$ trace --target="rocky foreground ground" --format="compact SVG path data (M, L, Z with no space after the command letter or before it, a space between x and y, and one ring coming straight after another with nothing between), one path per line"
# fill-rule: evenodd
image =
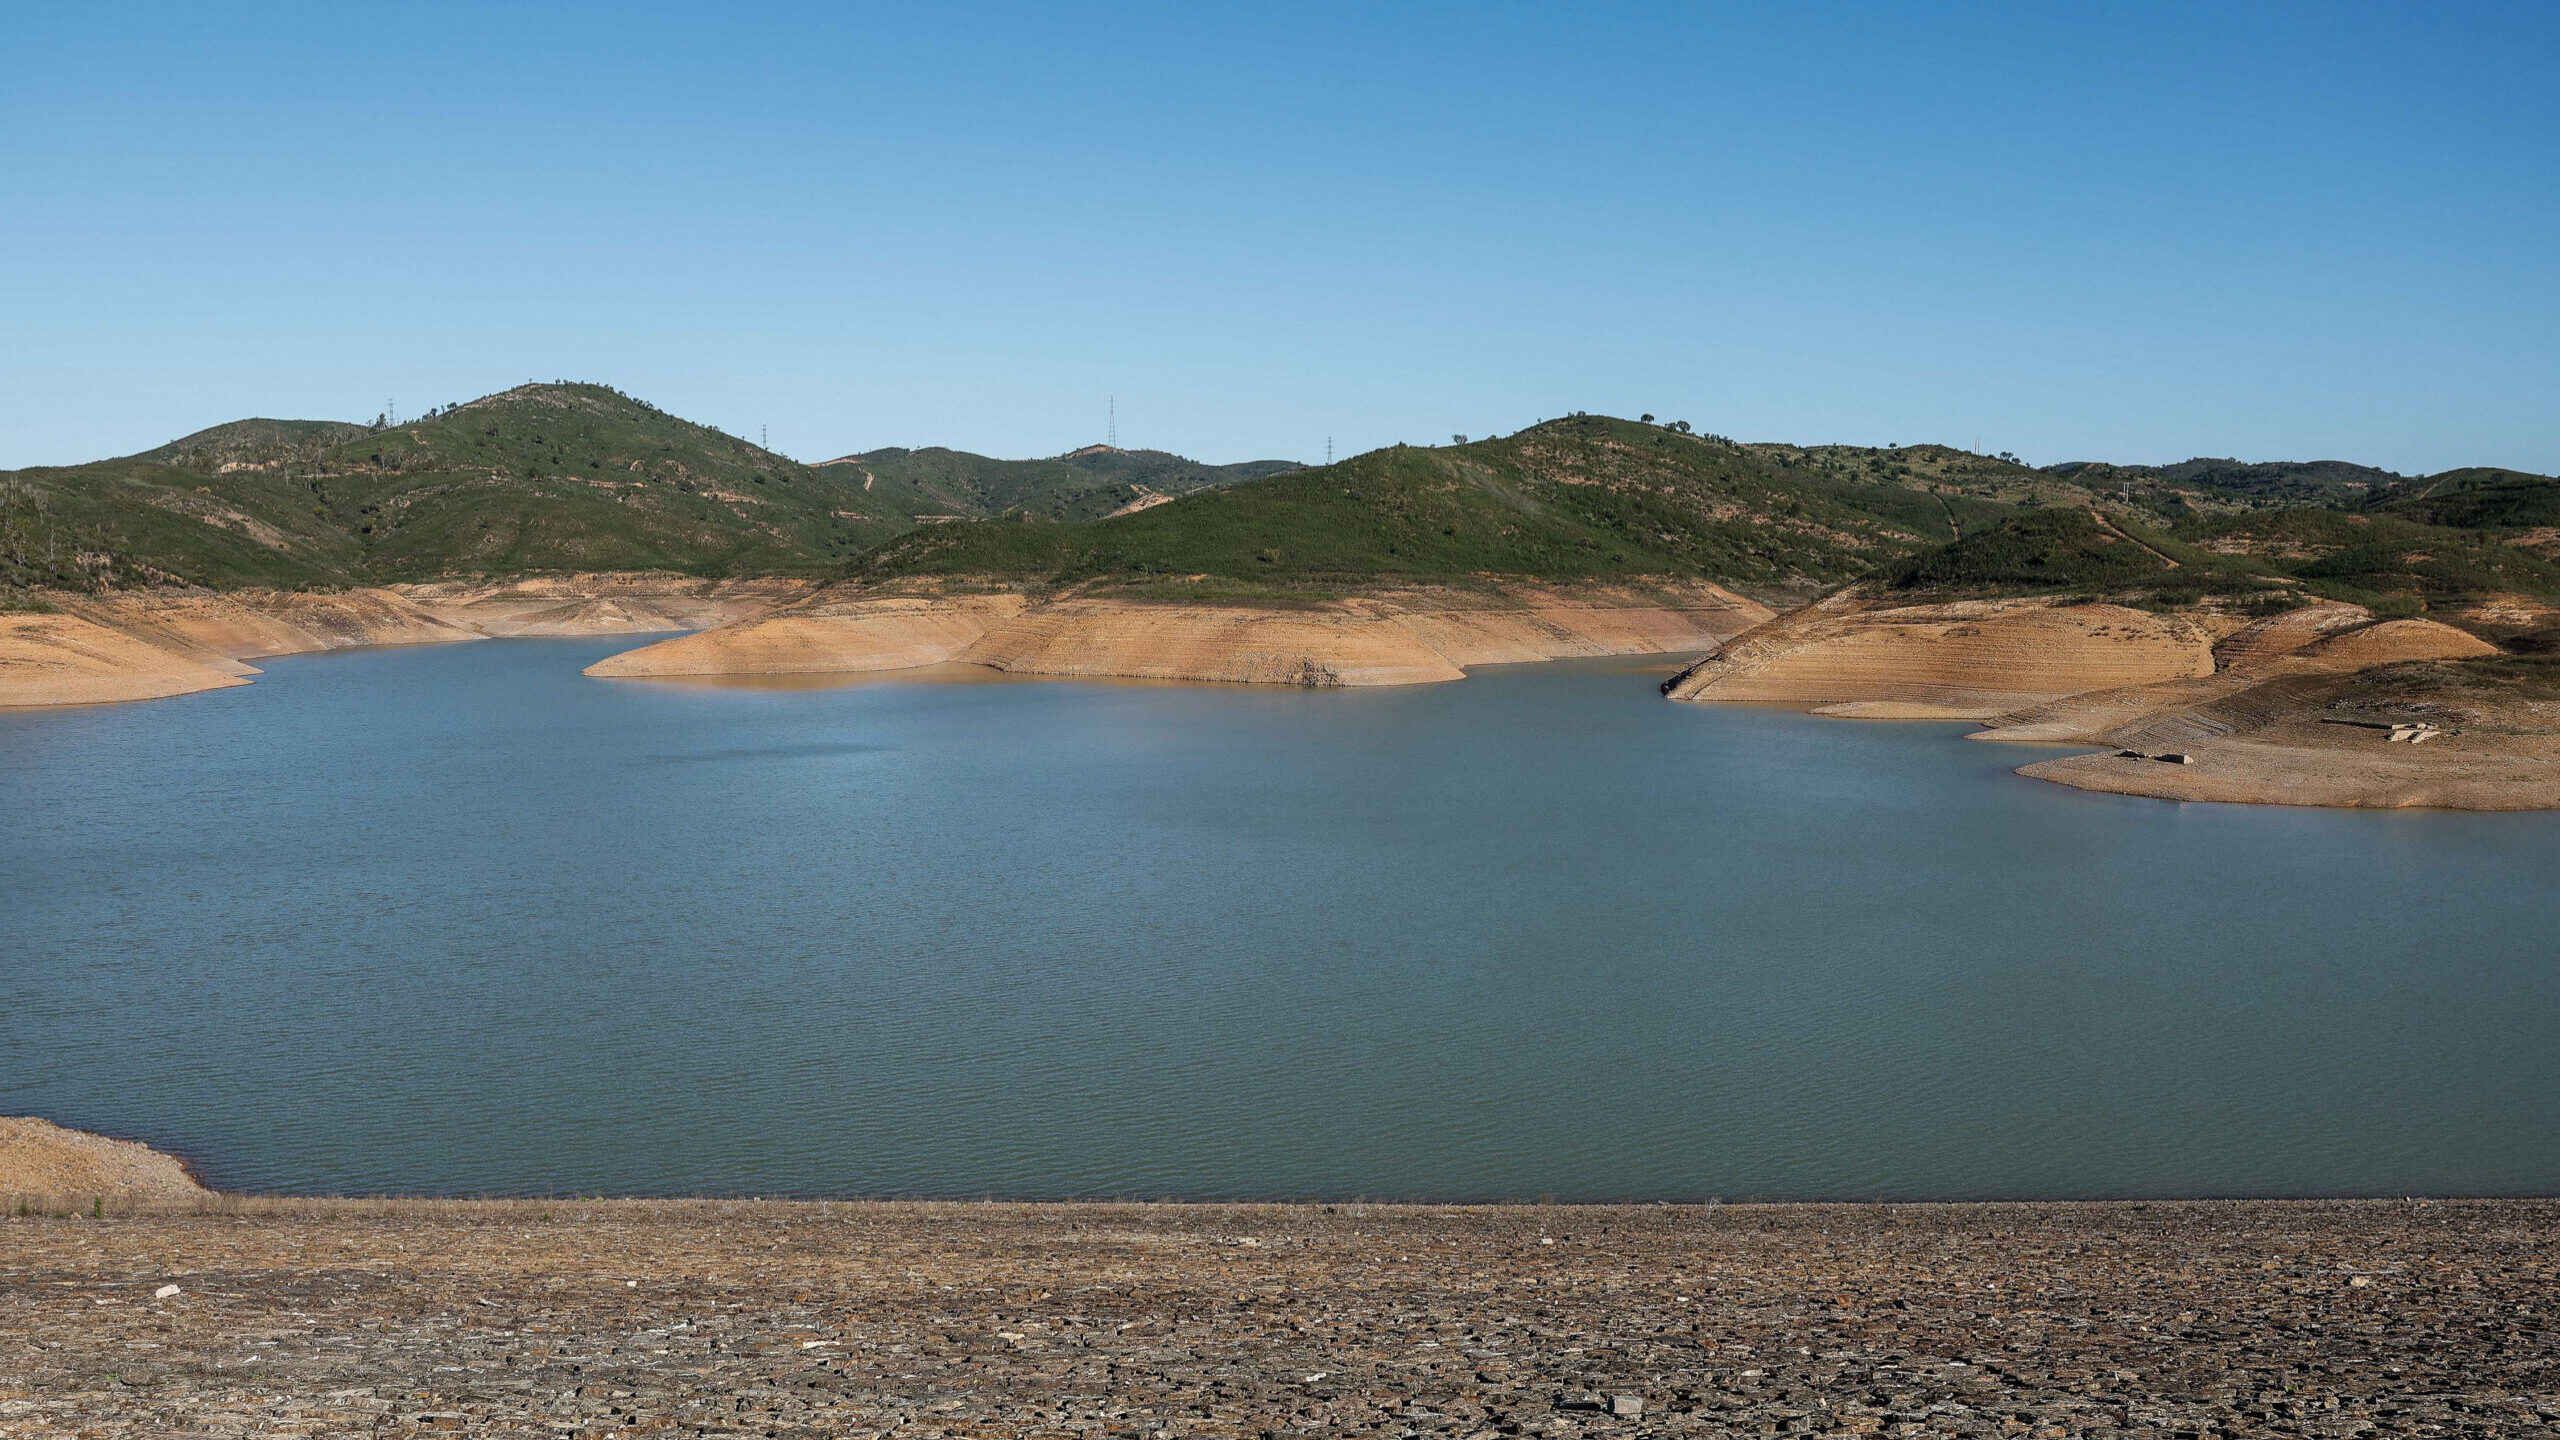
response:
M291 1202L224 1199L164 1214L18 1216L0 1223L0 1433L89 1436L408 1433L1089 1436L1796 1434L2527 1435L2560 1429L2560 1377L2549 1311L2560 1302L2560 1202L1545 1208L1110 1206L704 1202Z

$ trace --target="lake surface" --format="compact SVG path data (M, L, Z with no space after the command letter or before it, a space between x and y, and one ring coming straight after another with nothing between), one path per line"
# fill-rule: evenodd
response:
M2187 805L2085 794L2008 775L2041 751L1962 741L1963 726L1859 723L1662 701L1640 661L1503 668L1445 686L1355 692L892 677L833 689L726 689L584 679L580 667L633 641L512 641L276 659L253 687L134 705L0 716L0 1109L155 1141L224 1187L305 1192L1624 1198L2560 1192L2560 816L2341 812Z

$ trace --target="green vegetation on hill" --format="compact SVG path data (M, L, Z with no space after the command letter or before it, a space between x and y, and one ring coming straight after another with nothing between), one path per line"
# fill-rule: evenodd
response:
M716 576L950 577L1201 594L1311 594L1404 583L1706 579L1772 594L1870 578L1908 594L2067 592L2177 605L2212 593L2274 602L2316 592L2410 613L2504 592L2560 599L2560 565L2536 552L2560 535L2560 480L2490 469L2411 479L2341 462L2048 467L1929 444L1885 449L1741 443L1672 427L1579 414L1478 443L1381 449L1318 469L1271 461L1213 467L1159 452L1090 447L1046 460L1004 461L941 448L883 449L807 467L597 385L527 385L397 425L241 420L117 461L0 473L0 592L157 582L318 587L451 577L646 569Z
M873 483L918 497L917 516L1030 519L1056 522L1098 519L1130 507L1298 469L1295 462L1268 460L1215 467L1161 451L1116 449L1098 444L1047 459L1001 460L940 447L877 450L822 463L817 469L847 468Z
M209 585L325 586L378 581L607 569L665 569L708 575L823 574L907 524L904 516L864 514L860 492L744 441L673 417L599 385L528 385L391 427L255 419L217 427L130 458L11 474L11 543L0 557L12 584L120 584L170 579Z
M2047 467L2047 473L2065 479L2097 495L2141 505L2163 516L2184 519L2237 510L2299 505L2354 506L2403 479L2393 472L2340 461L2243 462L2231 459L2198 458L2163 466L2125 466L2094 462L2068 462Z
M1604 417L1571 417L1497 439L1442 448L1390 447L1334 464L1216 489L1098 523L946 525L904 536L862 560L858 572L869 576L964 575L1058 583L1147 583L1193 575L1277 587L1522 578L1556 581L1646 577L1706 578L1762 586L1847 578L1955 535L1956 523L2007 514L2009 508L1968 496L1935 494L1890 475L1791 466L1750 446Z
M2225 517L2179 527L2176 536L2202 550L2255 563L2267 572L2302 579L2314 593L2365 603L2400 601L2403 607L2439 608L2486 595L2508 593L2560 598L2560 566L2502 540L2497 533L2417 523L2388 514L2298 508Z
M2053 589L2120 591L2169 581L2184 582L2175 572L2196 569L2208 558L2164 538L2134 530L2091 509L2055 507L2019 514L1972 532L1953 543L1904 560L1886 572L1885 585L1894 590L1945 593L2005 593Z
M2527 530L2560 527L2560 479L2498 469L2476 468L2453 471L2406 484L2374 499L2373 510L2432 525L2471 528Z
M978 490L1062 506L1100 503L1116 487L1157 482L1194 488L1285 467L1283 462L1213 468L1155 452L1108 452L1056 461L1002 462L952 451L874 453L937 456L936 463L804 466L733 436L680 419L601 385L527 385L394 426L256 419L225 424L125 459L0 473L0 588L75 587L178 581L214 586L322 587L388 581L601 570L664 570L710 576L835 575L859 552L915 527L920 515L986 516L1001 507L972 498L959 478L993 475Z

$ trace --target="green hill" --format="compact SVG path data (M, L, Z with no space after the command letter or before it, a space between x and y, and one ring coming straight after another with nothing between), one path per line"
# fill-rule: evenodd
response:
M2094 462L2067 462L2047 467L2046 473L2065 479L2097 495L2141 505L2161 515L2183 519L2238 510L2303 505L2352 508L2404 479L2396 473L2340 460L2249 462L2220 458L2197 458L2165 466L2133 466Z
M2183 591L2205 576L2218 583L2230 578L2218 559L2088 508L2053 507L2020 514L1971 532L1953 543L1906 559L1885 571L1885 584L1889 589L1951 595L2070 590L2105 593L2166 585Z
M217 426L141 454L84 465L0 472L0 585L13 588L183 581L211 586L305 586L587 570L665 570L709 576L836 575L857 553L915 527L920 516L1117 507L1131 486L1196 488L1285 467L1285 461L1215 468L1157 452L1086 452L1052 461L996 461L951 450L875 452L878 463L805 466L725 433L680 419L604 386L527 385L394 426L256 419Z
M2560 528L2560 479L2494 468L2475 468L2452 471L2403 484L2375 498L2370 507L2378 512L2437 526L2513 530Z
M1955 537L1958 525L1990 522L2013 508L1972 494L1934 492L1925 481L1887 469L1795 461L1770 450L1637 422L1579 416L1544 423L1508 437L1448 447L1389 447L1334 464L1231 485L1107 520L1083 523L946 525L910 534L863 558L857 572L870 576L961 575L1055 583L1151 584L1172 577L1200 576L1251 586L1308 587L1512 577L1557 581L1686 576L1762 587L1839 580Z
M2560 566L2506 541L2498 532L2424 524L2389 514L2295 508L2219 518L2179 527L2173 535L2196 548L2233 557L2245 557L2269 571L2304 580L2314 592L2364 603L2399 601L2400 607L2441 608L2486 595L2511 592L2560 599Z
M589 570L667 570L701 575L928 576L1260 594L1313 593L1401 583L1706 579L1774 595L1874 576L1905 591L1947 594L2063 590L2175 602L2203 594L2309 590L2414 609L2501 591L2560 597L2560 568L2534 552L2560 524L2560 480L2478 469L2408 481L2341 462L2046 468L1931 444L1892 448L1747 444L1643 422L1579 414L1478 443L1380 449L1319 469L1274 460L1214 467L1160 452L1090 447L1043 460L999 460L944 448L880 449L809 467L597 385L524 385L397 426L257 419L218 426L133 457L0 473L0 588L148 583L307 586Z
M865 509L859 490L726 434L676 418L600 385L524 385L393 427L258 419L219 426L136 456L79 466L17 471L10 475L8 579L18 585L180 580L209 585L312 585L603 569L666 569L706 575L823 574L910 523L895 511Z
M1302 468L1293 462L1272 460L1213 466L1161 451L1130 451L1095 445L1047 459L1002 460L940 447L917 449L885 448L819 464L821 470L844 468L896 493L916 495L920 508L913 513L983 518L994 517L1058 521L1098 519L1132 506Z

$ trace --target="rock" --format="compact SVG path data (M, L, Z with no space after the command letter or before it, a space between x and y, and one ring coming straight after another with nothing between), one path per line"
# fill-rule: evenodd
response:
M179 1296L182 1292L181 1287L174 1284L165 1284L154 1291L154 1299L167 1299Z
M1634 1420L1643 1417L1645 1406L1642 1397L1634 1395L1619 1395L1611 1397L1610 1412L1616 1418Z

